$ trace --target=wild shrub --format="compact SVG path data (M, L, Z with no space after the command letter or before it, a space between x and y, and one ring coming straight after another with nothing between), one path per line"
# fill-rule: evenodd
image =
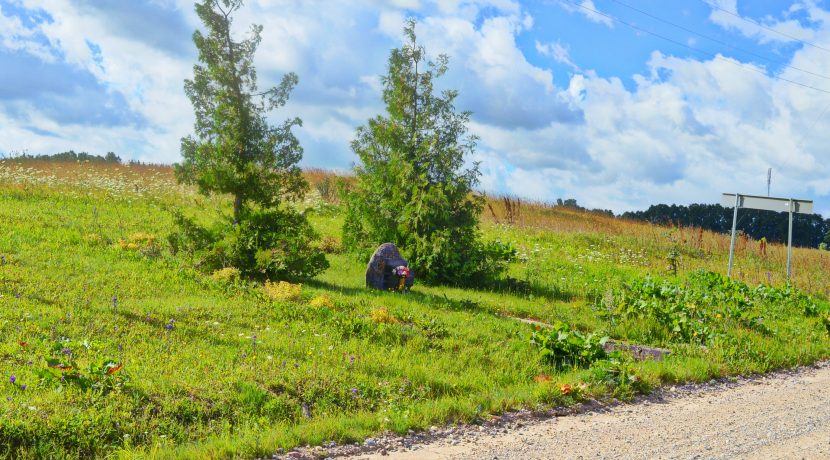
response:
M243 218L237 225L224 219L209 229L181 215L176 216L179 229L168 237L173 253L183 251L194 257L198 268L210 272L229 266L237 267L243 276L262 279L297 280L312 278L329 267L324 254L314 248L313 241L317 238L317 234L303 215L292 208L244 211Z
M533 332L530 338L530 342L538 347L543 361L557 368L574 367L587 367L596 361L606 358L607 354L603 347L609 337L596 335L592 333L584 334L576 330L571 330L567 324L558 321L549 329L538 329Z

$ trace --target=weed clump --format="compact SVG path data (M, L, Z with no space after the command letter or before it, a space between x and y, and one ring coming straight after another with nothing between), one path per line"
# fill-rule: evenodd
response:
M374 309L371 313L370 317L372 321L378 324L395 324L400 321L391 313L389 311L387 307L379 307Z
M267 297L273 300L285 302L295 302L301 300L302 284L293 284L285 281L273 282L268 281L263 285L263 289Z
M626 359L618 352L614 352L609 354L607 358L596 362L591 366L588 381L594 385L598 385L610 391L612 396L621 400L629 400L638 394L647 394L651 389L651 385L639 375L635 366L630 359Z
M230 284L240 281L240 270L234 267L226 267L215 271L211 275L211 279L215 281L223 283Z
M337 254L342 252L343 250L342 244L340 239L336 237L329 235L325 235L321 240L319 244L319 248L323 253L330 254Z
M567 367L588 367L594 362L608 357L603 347L609 338L605 336L601 337L595 334L584 334L575 330L571 330L567 324L560 322L556 322L550 330L536 330L531 334L530 342L539 348L542 360L559 369Z
M91 233L84 236L84 240L88 243L93 245L97 244L101 244L103 242L103 238L99 234L95 233Z
M136 253L150 257L160 255L160 247L157 243L155 235L143 232L138 232L129 236L128 238L119 240L117 244L123 250ZM100 242L100 236L97 235Z
M328 308L330 309L335 307L334 301L327 295L323 294L315 297L309 302L309 306L316 308Z
M615 301L617 308L616 313L628 320L650 320L656 322L662 330L661 335L670 342L678 343L709 344L717 337L734 328L742 328L766 336L775 336L778 332L768 325L769 319L781 317L790 312L807 316L817 316L822 309L813 298L790 285L779 287L761 285L751 288L744 283L730 279L720 274L701 270L691 274L682 286L670 281L658 281L649 277L633 281L620 292Z

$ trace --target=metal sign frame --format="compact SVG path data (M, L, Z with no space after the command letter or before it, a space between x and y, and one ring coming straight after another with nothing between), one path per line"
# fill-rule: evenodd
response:
M734 208L728 268L728 276L730 279L733 265L734 251L736 236L737 214L739 208L766 210L780 212L787 212L789 216L788 235L787 279L791 279L792 267L792 247L793 213L811 214L813 211L813 201L789 198L771 197L765 197L761 196L724 193L721 199L721 206Z

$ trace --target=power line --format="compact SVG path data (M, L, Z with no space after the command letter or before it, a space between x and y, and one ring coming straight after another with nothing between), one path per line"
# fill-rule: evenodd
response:
M643 28L619 19L615 17L571 0L561 0L599 15L603 16L639 31L659 38L704 55L710 56L714 59L721 59L727 62L744 69L759 73L767 77L824 93L830 94L830 90L826 90L775 75L770 75L763 71L751 66L747 66L738 62L724 58L720 55L711 53L697 48Z
M777 64L818 77L825 79L830 80L830 76L817 73L788 64L781 60L771 58L733 45L725 41L700 33L681 25L662 18L618 0L610 0L620 5L656 20L680 29L687 32L723 45L732 49L738 51L751 55L769 62Z
M749 18L746 18L736 13L720 7L718 5L710 3L708 0L700 0L701 2L714 9L716 9L730 15L748 23L750 23L768 31L798 42L820 49L830 53L830 49L825 48L810 42L803 40L791 35L778 31Z

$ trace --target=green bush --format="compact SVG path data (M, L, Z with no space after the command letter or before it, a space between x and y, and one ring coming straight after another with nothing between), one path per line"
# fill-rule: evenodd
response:
M303 215L290 208L255 211L244 211L237 226L227 220L222 221L213 229L206 228L181 215L175 216L179 229L168 238L174 252L183 251L190 253L197 259L196 264L200 269L210 272L226 267L235 267L245 276L255 278L289 280L312 278L330 266L323 253L315 248L312 243L318 236Z

